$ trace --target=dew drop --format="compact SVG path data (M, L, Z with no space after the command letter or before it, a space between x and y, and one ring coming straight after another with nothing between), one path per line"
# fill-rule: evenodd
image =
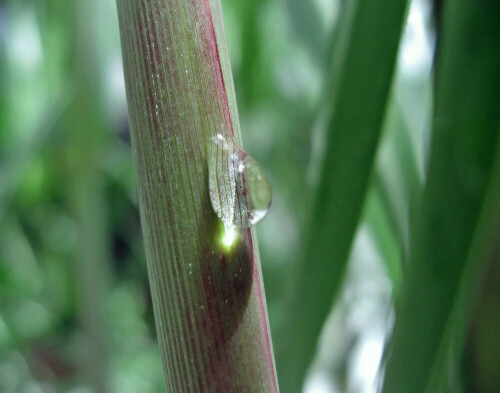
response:
M271 187L268 179L262 167L237 144L234 138L225 136L219 133L212 137L209 152L209 193L212 206L217 215L225 225L242 228L246 228L254 225L261 221L268 212L271 202Z

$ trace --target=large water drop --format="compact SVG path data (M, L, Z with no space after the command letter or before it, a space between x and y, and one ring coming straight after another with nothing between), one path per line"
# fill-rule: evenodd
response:
M211 140L209 151L209 193L212 206L218 217L227 225L243 228L253 226L262 220L268 212L271 202L271 188L268 178L259 164L240 147L232 137L228 137L218 133Z

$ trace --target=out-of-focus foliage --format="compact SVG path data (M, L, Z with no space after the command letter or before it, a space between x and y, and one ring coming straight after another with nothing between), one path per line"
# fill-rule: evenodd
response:
M0 392L94 392L104 389L110 392L164 392L160 358L156 343L137 203L127 118L115 0L0 0ZM300 255L320 164L325 131L324 97L330 93L328 70L335 47L337 26L342 23L345 0L222 0L245 148L266 169L273 187L273 203L268 216L257 228L272 332L277 343L279 332L294 326L283 326L284 298L293 266ZM385 341L393 319L392 295L399 296L410 255L411 226L426 179L432 97L431 69L434 37L430 4L424 0L413 0L409 9L373 173L341 290L336 299L326 299L334 305L318 339L316 355L305 382L305 392L374 392ZM494 284L483 293L480 307L466 344L470 362L476 368L465 382L459 365L454 375L459 386L491 386L495 378L494 345L484 337L494 334ZM311 308L319 301L312 296L302 299ZM498 276L498 268L488 268Z
M135 181L129 143L117 21L114 2L9 1L0 3L0 196L0 392L91 391L103 381L111 392L157 392L164 389L158 350L156 346L135 193ZM91 275L87 274L89 262L93 268ZM96 342L102 347L96 352Z

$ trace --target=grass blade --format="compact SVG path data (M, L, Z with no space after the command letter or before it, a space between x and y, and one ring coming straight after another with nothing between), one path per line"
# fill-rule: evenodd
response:
M361 213L376 151L390 87L407 4L406 0L383 2L372 0L361 0L346 2L332 65L331 93L327 102L329 109L325 155L311 218L313 224L310 228L304 256L296 268L292 290L284 325L283 340L278 347L277 362L282 390L288 393L300 391L304 376L315 351L316 341L336 295L342 283L350 248Z
M465 311L460 299L464 293L470 295L470 283L465 275L474 270L473 266L481 263L481 258L468 258L477 231L480 211L484 202L488 184L494 178L493 165L500 127L500 73L500 24L500 4L496 2L459 0L445 3L444 22L438 56L435 93L435 107L433 119L433 137L428 175L410 249L410 265L403 282L401 295L396 305L396 322L387 357L384 393L418 392L437 392L448 370L450 352L461 317ZM462 304L457 310L455 304Z

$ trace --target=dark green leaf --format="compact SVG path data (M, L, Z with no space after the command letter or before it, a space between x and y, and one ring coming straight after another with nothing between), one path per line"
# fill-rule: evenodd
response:
M289 393L300 391L305 373L315 352L315 347L320 331L343 281L348 255L361 213L371 173L391 83L396 56L407 4L405 0L386 2L371 0L349 1L345 8L332 62L331 91L327 100L328 109L327 134L324 159L311 219L304 256L296 267L291 297L288 305L282 340L277 346L277 363L282 391Z
M438 392L448 372L449 354L465 312L460 298L470 291L466 274L475 269L467 264L481 264L481 258L470 258L470 251L477 231L480 211L483 205L489 182L494 178L493 165L500 127L500 23L500 2L457 0L446 3L437 65L433 125L433 136L428 176L411 243L410 265L402 284L402 291L396 306L396 322L387 360L384 393L414 392Z

